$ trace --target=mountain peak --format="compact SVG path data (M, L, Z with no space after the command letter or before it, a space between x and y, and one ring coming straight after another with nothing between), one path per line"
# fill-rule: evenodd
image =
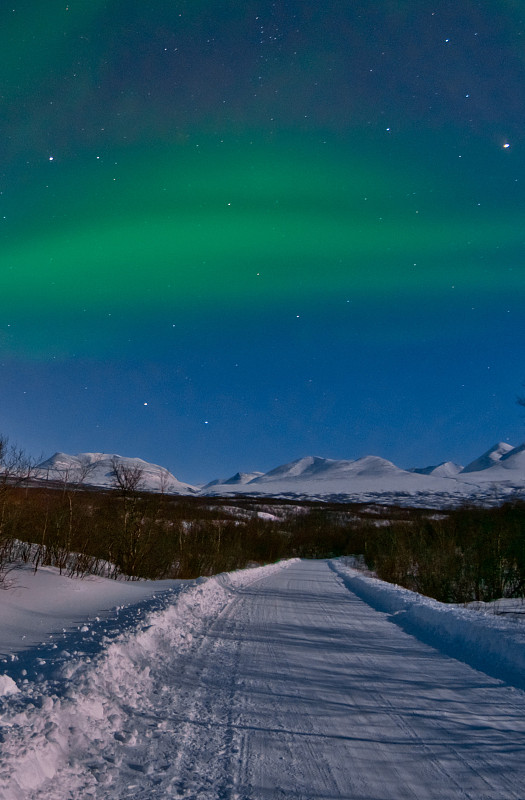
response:
M446 461L437 465L420 468L414 468L409 471L417 474L426 475L430 475L440 477L454 477L464 470L463 466L451 461Z
M489 468L501 460L505 456L515 449L514 446L504 442L498 442L479 457L465 466L462 471L462 473L467 473L480 471Z

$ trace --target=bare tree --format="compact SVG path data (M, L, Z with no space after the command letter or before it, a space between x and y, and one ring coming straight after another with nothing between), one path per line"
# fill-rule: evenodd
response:
M23 449L11 444L10 446L8 437L0 435L0 537L4 532L8 496L10 489L22 485L35 475L36 463Z
M75 485L78 487L83 486L87 481L87 480L97 467L98 462L96 461L83 460L85 461L79 461L79 464L75 468Z
M113 479L113 486L118 492L123 502L122 517L122 526L120 540L121 565L124 572L130 576L134 576L138 566L140 551L146 532L146 527L142 519L140 501L140 493L144 486L143 470L140 466L128 464L113 457L112 461Z
M63 487L62 492L65 504L64 513L58 516L56 520L56 540L51 548L50 555L53 565L58 567L61 575L63 570L69 567L72 555L72 545L76 521L75 497L97 465L97 463L86 460L71 464L60 470L60 478ZM41 545L44 549L44 541Z
M161 468L159 476L159 490L162 495L166 494L169 488L171 481L171 476L169 470L165 468Z
M113 487L118 490L124 496L129 496L141 491L144 487L144 482L143 478L144 472L140 466L125 463L114 457L111 462L113 475Z
M15 536L16 520L16 509L10 498L11 490L24 484L35 474L36 461L22 449L9 443L8 436L0 435L0 584L2 583L13 559L13 544Z
M22 484L34 476L36 469L36 462L21 448L14 445L10 445L8 437L0 435L0 487L18 485Z

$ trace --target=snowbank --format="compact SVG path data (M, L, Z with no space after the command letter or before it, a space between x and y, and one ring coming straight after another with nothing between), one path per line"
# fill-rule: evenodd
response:
M78 630L88 617L99 615L107 617L108 613L122 617L123 610L132 605L175 591L182 582L176 580L154 581L117 581L97 576L87 576L81 579L60 575L58 568L42 566L35 572L31 565L21 564L7 576L6 590L1 592L0 615L0 665L2 656L12 659L13 655L36 645L44 645L65 632Z
M0 677L0 800L20 800L38 795L50 800L67 797L86 797L109 781L118 761L122 742L132 742L137 735L136 716L144 715L159 692L168 692L174 683L173 674L184 669L185 661L203 640L207 628L233 597L236 588L244 587L293 562L281 563L195 581L181 582L132 606L127 628L121 634L121 620L95 619L81 624L73 634L66 632L44 650L21 652L6 671L19 677L18 686L10 675ZM98 767L89 769L90 760Z
M421 640L447 654L493 676L525 689L525 627L520 621L504 619L458 605L445 604L395 585L367 576L337 560L331 560L329 566L338 574L349 589L374 608L390 615L393 622Z

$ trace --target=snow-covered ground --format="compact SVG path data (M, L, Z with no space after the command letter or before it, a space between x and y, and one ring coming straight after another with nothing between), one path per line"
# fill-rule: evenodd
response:
M189 798L202 800L284 798L342 798L356 800L452 800L506 800L522 798L525 773L525 627L521 621L461 607L444 605L361 574L342 561L294 561L192 581L117 583L98 578L79 580L62 578L52 569L11 574L19 587L2 592L0 635L4 656L0 679L0 800L103 800Z
M106 630L109 624L118 631L123 623L123 617L130 613L132 625L137 614L142 613L139 609L141 601L148 601L148 608L156 601L166 603L184 582L172 580L160 581L117 581L91 576L80 579L60 575L59 569L52 567L39 567L36 573L31 566L21 564L9 573L0 594L0 659L11 658L22 651L36 646L53 647L57 639L72 638L84 627L88 618L95 620L100 614L101 630ZM89 639L93 636L90 622ZM79 641L87 637L79 635Z

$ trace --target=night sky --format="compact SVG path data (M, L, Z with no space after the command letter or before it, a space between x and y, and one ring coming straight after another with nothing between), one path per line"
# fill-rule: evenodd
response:
M525 419L515 401L525 382L525 11L522 2L392 1L230 0L73 0L13 1L0 9L0 431L33 453L100 451L140 457L166 466L182 480L200 482L239 471L264 470L307 454L343 459L378 454L405 468L452 459L465 464L500 439L518 444L525 439Z

